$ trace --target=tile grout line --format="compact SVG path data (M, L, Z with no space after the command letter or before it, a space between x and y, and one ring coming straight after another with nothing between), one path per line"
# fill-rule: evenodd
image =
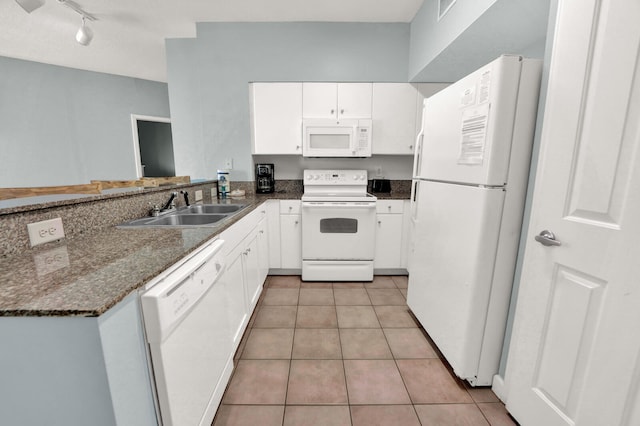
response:
M337 307L335 299L335 283L332 283L332 293L334 297L334 306L336 313L336 328L338 332L338 337L340 345L340 351L341 359L343 367L343 372L345 380L345 388L347 396L347 404L349 415L350 424L353 425L353 419L351 407L351 403L349 391L349 387L347 381L347 376L344 355L343 347L342 342L342 336L340 332L340 326L337 314Z

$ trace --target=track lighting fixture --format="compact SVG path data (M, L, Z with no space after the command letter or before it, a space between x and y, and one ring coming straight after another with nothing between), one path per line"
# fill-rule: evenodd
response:
M86 26L86 20L95 21L96 17L84 11L81 6L72 0L57 0L58 3L63 5L82 16L82 21L81 26L76 34L76 41L83 46L88 46L93 38L93 32L90 28ZM17 4L21 6L28 14L39 8L45 4L45 0L15 0Z
M76 41L80 44L84 46L88 46L93 38L93 32L90 28L86 26L85 21L85 16L82 16L82 23L79 29L76 34Z

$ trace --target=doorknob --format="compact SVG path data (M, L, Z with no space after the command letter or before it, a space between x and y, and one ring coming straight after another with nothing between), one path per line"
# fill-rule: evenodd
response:
M535 236L535 240L546 246L560 246L561 244L560 242L555 239L555 235L550 231L546 230L544 230L540 232L540 234Z

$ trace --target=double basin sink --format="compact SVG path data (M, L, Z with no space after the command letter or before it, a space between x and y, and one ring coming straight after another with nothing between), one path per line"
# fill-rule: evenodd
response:
M235 214L248 206L244 204L205 204L203 205L194 205L164 212L156 217L147 217L126 222L117 226L122 228L141 227L198 227L215 226L218 222Z

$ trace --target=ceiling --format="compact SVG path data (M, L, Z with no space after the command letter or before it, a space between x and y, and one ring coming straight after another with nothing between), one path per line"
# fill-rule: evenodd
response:
M161 0L75 0L85 11L96 17L97 21L87 23L95 34L90 46L82 46L75 41L75 35L81 23L80 15L54 0L47 0L44 6L28 14L13 0L0 1L0 56L4 56L81 69L166 82L165 38L195 38L197 22L411 22L424 0Z

